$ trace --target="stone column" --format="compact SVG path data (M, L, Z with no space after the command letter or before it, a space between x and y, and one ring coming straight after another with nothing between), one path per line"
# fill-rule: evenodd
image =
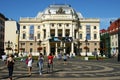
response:
M63 28L62 32L63 30L63 35L61 36L65 37L65 25L64 23L62 30Z
M57 27L59 26L56 26L55 31L55 37L58 37L58 28Z
M55 55L59 54L58 53L58 48L57 50L58 47L56 42L55 44L55 48L56 50Z
M66 51L65 47L66 47L65 43L63 43L64 47L64 53L66 53Z

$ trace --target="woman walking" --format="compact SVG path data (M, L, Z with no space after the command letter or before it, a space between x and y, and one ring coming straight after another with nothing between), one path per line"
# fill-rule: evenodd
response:
M15 60L13 59L13 55L10 54L7 59L7 62L6 63L8 68L9 74L9 80L12 80L13 71L14 67L14 64Z
M28 64L27 62L29 76L31 76L32 66L33 59L32 58L32 54L29 54L28 59Z
M43 54L41 52L38 58L39 71L39 74L42 75L43 64L44 58Z

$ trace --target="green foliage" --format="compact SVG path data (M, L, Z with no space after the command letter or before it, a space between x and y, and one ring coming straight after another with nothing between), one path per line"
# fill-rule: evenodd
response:
M88 56L88 60L96 60L96 57L94 56ZM108 58L106 57L98 57L99 60L106 59ZM80 59L84 60L86 56L80 56Z

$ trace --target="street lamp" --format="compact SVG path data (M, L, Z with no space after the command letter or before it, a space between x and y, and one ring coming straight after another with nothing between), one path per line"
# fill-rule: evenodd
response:
M23 50L22 46L23 44L22 42L21 45L21 49L20 47L21 53L20 55L22 56Z
M75 46L76 44L76 55L80 55L79 50L80 46L80 42L79 39L76 39Z
M43 41L39 40L38 43L39 41L38 45L39 44L38 50L40 54L40 50L42 50L42 47L39 46L41 46L41 42Z
M117 27L118 25L118 61L120 61L120 19L118 19L117 23L118 23Z
M87 52L88 48L87 45L88 41L86 37L85 44L86 42L86 48L85 46L86 52L86 58L87 56Z
M9 54L9 50L12 50L11 46L12 44L13 43L9 41L7 42L7 46L6 50L8 50L8 54Z

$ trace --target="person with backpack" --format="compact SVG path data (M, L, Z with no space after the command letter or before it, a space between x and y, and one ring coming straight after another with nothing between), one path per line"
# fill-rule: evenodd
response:
M38 57L38 64L39 70L39 74L42 75L43 64L44 58L43 54L41 52Z
M7 59L6 64L8 69L9 75L9 80L12 80L12 78L14 66L15 61L13 57L15 57L11 54L10 54Z

